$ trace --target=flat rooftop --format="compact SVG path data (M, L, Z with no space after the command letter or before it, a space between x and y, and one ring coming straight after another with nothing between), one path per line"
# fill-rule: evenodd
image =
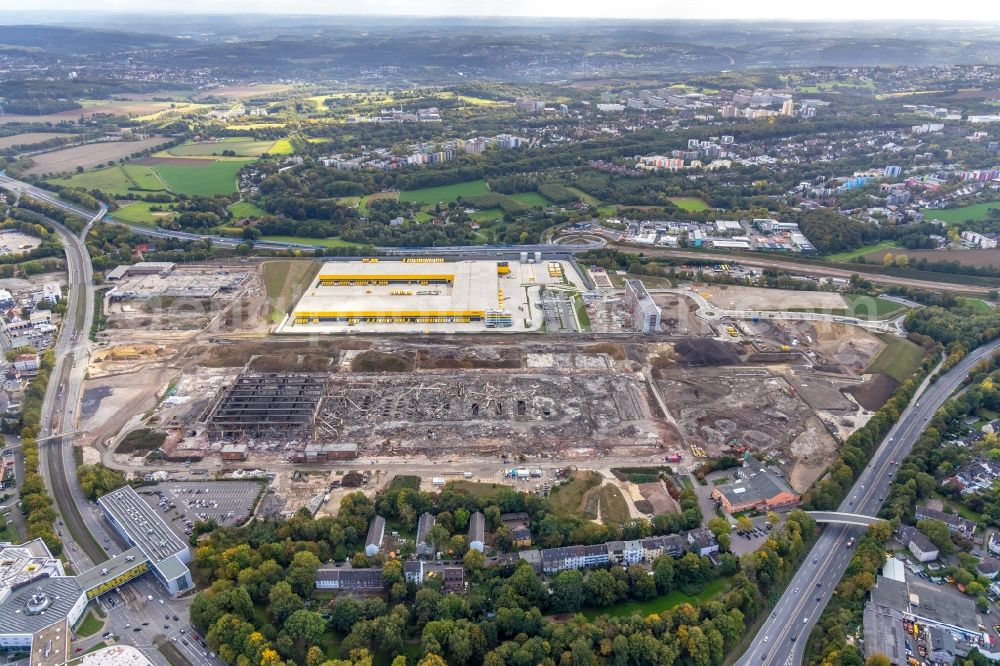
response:
M15 590L0 603L0 634L34 634L53 625L57 618L65 619L80 598L82 591L75 577L42 577Z
M427 313L481 311L501 308L498 291L500 286L496 261L481 261L471 260L445 263L410 263L399 261L382 261L375 263L351 262L327 262L294 309L293 316L306 316L310 313L322 312L348 316L354 313L376 313L390 316L399 312L423 312ZM363 284L367 281L386 282L388 284Z
M80 573L76 577L77 581L81 588L86 591L98 586L106 581L114 579L145 561L146 557L139 547L133 547L97 565Z
M53 622L48 626L34 633L32 640L30 666L59 666L66 663L71 657L68 653L70 644L70 634L67 619L64 617Z
M132 487L125 486L99 498L98 503L128 536L132 543L138 547L154 565L158 564L176 554L187 550L187 546L181 541L162 519L146 502L141 499Z

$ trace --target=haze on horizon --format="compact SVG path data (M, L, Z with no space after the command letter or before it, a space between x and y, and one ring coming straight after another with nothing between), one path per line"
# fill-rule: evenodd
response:
M760 3L750 3L743 0L713 0L697 3L680 0L620 0L614 3L570 0L482 0L472 3L449 0L197 0L148 0L138 5L131 0L106 0L99 5L102 12L192 14L295 14L454 17L464 16L546 18L601 18L632 19L807 20L855 21L864 20L1000 21L1000 3L962 3L942 9L942 5L924 0L881 0L875 3L858 0L836 3L806 3L799 0L770 0ZM38 0L31 5L31 12L52 11L54 21L59 19L58 12L79 12L81 6L74 0Z

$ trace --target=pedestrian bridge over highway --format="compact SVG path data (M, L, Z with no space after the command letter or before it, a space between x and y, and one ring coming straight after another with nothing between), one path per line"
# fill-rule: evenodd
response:
M837 512L815 511L807 511L806 513L818 523L824 523L853 525L867 527L881 521L881 519L872 516Z

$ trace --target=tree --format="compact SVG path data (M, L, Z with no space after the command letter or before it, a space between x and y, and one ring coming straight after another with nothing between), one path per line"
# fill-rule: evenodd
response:
M607 570L599 569L590 573L584 582L584 592L586 596L588 605L593 606L607 606L615 603L619 600L618 584L613 576Z
M326 622L319 613L307 610L298 610L291 614L284 624L283 629L292 639L309 644L319 642L326 628Z
M893 265L894 261L893 255L890 253L886 253L883 258L883 266L889 267Z
M674 561L672 557L668 556L661 556L654 561L653 566L653 579L657 592L662 595L668 593L673 590L674 582Z
M754 526L751 520L745 515L742 515L737 518L737 527L738 531L748 532L752 530Z
M360 611L357 602L349 597L338 596L334 601L330 609L330 622L331 628L340 633L347 633L360 616Z
M730 534L731 530L730 523L725 519L717 516L708 521L707 526L708 528L717 538L721 536Z
M463 556L463 564L470 575L470 577L474 577L483 569L485 561L484 555L480 552L476 550L470 550Z
M951 534L947 525L942 521L934 519L924 519L917 522L916 527L928 537L940 551L941 555L948 555L954 552L954 544L951 539Z
M280 626L294 613L299 610L304 608L304 604L301 598L294 592L289 584L285 581L279 581L272 589L269 595L270 607L271 616L276 626Z
M567 570L559 573L552 582L552 608L558 612L576 612L582 607L584 599L584 579L582 573L577 570Z
M869 657L865 662L866 666L891 666L891 661L884 653L875 653Z

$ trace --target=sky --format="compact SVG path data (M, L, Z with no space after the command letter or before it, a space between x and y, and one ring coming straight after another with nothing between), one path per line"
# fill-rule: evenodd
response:
M344 14L446 16L495 16L666 19L779 19L816 20L904 19L1000 21L1000 2L985 0L944 5L937 0L839 0L835 2L819 2L814 0L460 0L144 0L140 3L130 0L104 0L89 8L111 12L218 13ZM29 9L45 11L80 11L79 0L32 0Z

